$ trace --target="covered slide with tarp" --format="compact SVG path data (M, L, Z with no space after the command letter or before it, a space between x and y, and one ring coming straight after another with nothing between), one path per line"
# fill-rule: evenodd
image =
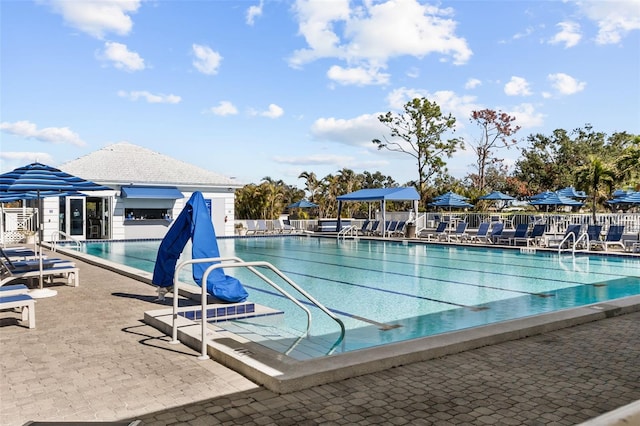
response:
M382 223L386 223L386 201L413 201L413 211L417 213L420 196L414 187L398 187L394 188L385 188L363 189L336 197L339 203L338 208L338 217L337 230L341 229L341 219L342 203L346 201L359 202L379 202L381 205L380 210L382 213ZM385 236L383 232L383 237Z
M201 192L194 192L189 200L164 237L159 248L153 274L152 283L162 288L173 287L173 280L177 261L190 238L192 242L192 259L207 259L220 257L216 236L211 217L203 196ZM233 277L225 275L223 269L218 268L212 270L207 279L206 288L208 293L214 297L224 302L235 303L245 301L248 295L240 281ZM199 286L203 286L202 279L205 271L212 265L220 262L192 264L192 271L193 279Z

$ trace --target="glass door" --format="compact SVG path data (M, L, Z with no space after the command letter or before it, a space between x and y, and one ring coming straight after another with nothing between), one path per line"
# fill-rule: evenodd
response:
M73 237L84 239L86 238L85 225L86 221L85 202L85 197L67 197L67 206L66 210L68 219L66 227L67 227L66 232Z

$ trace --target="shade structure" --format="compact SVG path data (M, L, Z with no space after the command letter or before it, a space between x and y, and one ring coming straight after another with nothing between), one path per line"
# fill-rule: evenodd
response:
M382 215L382 223L386 223L386 201L413 201L413 211L417 212L420 196L414 187L392 187L390 188L371 188L363 189L336 197L338 201L338 213L337 230L341 229L341 219L342 203L347 201L360 202L380 202ZM388 231L383 226L382 236L385 237Z
M503 193L499 191L494 191L490 193L479 197L479 199L484 200L505 201L515 200L515 197L513 197L507 194Z
M318 207L318 205L309 201L305 199L298 201L291 204L286 207L288 208L311 208Z
M434 198L434 202L435 202L441 199L453 199L466 200L469 198L462 195L456 193L452 191L448 191L448 192L439 195L435 197Z
M13 195L19 195L30 196L35 191L39 209L39 222L42 221L41 206L41 200L43 196L49 197L54 196L64 196L71 192L76 192L103 190L110 190L111 188L71 175L51 166L36 162L15 169L0 175L0 197L7 197ZM31 291L32 297L45 297L55 295L55 291L43 288L42 259L41 246L40 248L40 291ZM42 224L38 222L38 235L42 228Z

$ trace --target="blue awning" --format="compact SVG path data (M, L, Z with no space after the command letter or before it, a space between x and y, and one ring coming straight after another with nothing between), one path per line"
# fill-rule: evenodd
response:
M168 199L172 200L184 198L184 195L175 187L156 187L134 186L126 186L121 188L121 198L142 199Z

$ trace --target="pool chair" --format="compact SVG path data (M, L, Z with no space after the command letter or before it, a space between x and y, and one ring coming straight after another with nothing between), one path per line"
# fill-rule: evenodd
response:
M31 265L27 267L17 268L3 258L0 258L0 267L1 273L0 287L18 279L25 279L32 280L40 277L40 271L39 266ZM79 284L79 270L73 262L61 260L53 263L47 267L43 265L42 274L43 278L48 278L51 282L55 276L61 276L66 277L68 284L72 284L76 288Z
M562 248L569 247L576 242L580 234L581 226L580 224L571 224L567 226L564 234L560 237L556 237L548 238L546 242L546 247L553 247ZM573 238L568 236L573 233Z
M368 231L368 228L371 223L372 222L368 219L366 219L360 228L357 232L358 235L367 235Z
M589 249L591 242L596 242L601 240L601 234L603 226L601 225L588 225L586 233L588 240L581 239L580 243L580 248Z
M517 245L518 242L522 241L526 242L527 237L529 232L529 224L521 223L516 226L514 234L512 236L499 238L499 243L505 242L511 245Z
M422 234L420 236L421 238L426 237L430 242L433 238L433 240L437 240L441 239L444 235L445 239L447 234L447 229L449 226L449 222L441 221L443 222L439 222L437 227L434 232L430 233Z
M378 229L380 226L380 221L378 220L374 221L373 221L370 228L367 232L366 234L372 236L372 235L376 235L378 233Z
M510 245L518 245L518 243L523 242L529 247L531 245L541 245L546 228L546 224L542 223L536 223L530 233L524 237L520 238L516 237L515 236L511 238Z
M256 234L266 234L270 232L269 228L268 228L266 220L261 219L256 221Z
M447 242L450 242L455 241L459 242L468 237L468 235L466 232L467 227L467 223L463 221L458 223L454 232L447 234L446 237Z
M246 235L254 235L257 233L257 229L254 221L252 220L248 220L246 221L247 227Z
M405 232L405 229L406 221L398 221L395 229L392 234L394 236L404 236Z
M489 229L490 227L490 223L488 222L484 222L482 223L481 223L476 234L471 236L470 239L471 242L482 243L489 243L488 236Z
M0 295L0 310L6 310L21 309L21 320L26 323L27 327L31 329L35 328L36 324L35 319L35 300L27 294L15 294L11 295Z
M491 231L487 239L490 244L497 244L502 236L504 228L504 223L500 222L494 222L492 226Z
M590 242L590 248L595 249L601 247L607 252L610 246L619 246L623 251L625 248L622 238L624 231L625 225L613 225L610 226L604 239L605 240Z

